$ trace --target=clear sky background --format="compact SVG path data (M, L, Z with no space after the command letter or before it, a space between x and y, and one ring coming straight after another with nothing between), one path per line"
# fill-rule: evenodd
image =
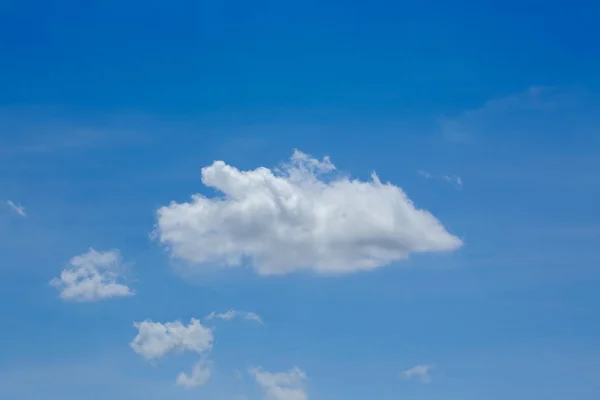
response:
M481 400L594 400L600 397L600 119L600 5L592 1L349 1L274 2L270 1L57 1L5 0L0 2L0 337L0 398L19 400L124 399L309 400ZM282 167L297 149L321 161L327 155L336 168L332 177L306 177L293 188L313 200L314 209L295 209L279 219L269 220L259 211L279 209L274 199L267 208L227 209L234 196L202 182L201 170L219 160L242 171ZM128 294L105 285L103 295L89 287L70 297L56 281L74 256L86 254L91 246L100 253L118 249L124 262L108 279ZM416 219L402 219L390 228L391 216L417 215L397 194L385 197L379 185L368 184L371 195L331 190L332 197L311 197L321 188L334 188L348 176L368 183L374 170L381 181L401 188L417 208L428 210L443 227L436 237ZM321 231L306 231L306 242L289 242L288 229L318 208L327 217L328 205L347 212L348 220L330 218ZM134 323L147 320L162 324L181 320L182 329L144 338ZM190 389L176 383L179 372L190 373L198 359L211 376ZM224 174L214 178L242 197L256 188L256 202L270 199L265 180L235 191ZM242 241L250 241L239 266L222 267ZM371 254L387 254L369 270L357 271L359 262ZM210 209L185 209L193 194L203 194ZM173 220L156 212L173 201ZM238 309L237 318L206 317ZM187 330L192 318L199 319L200 330ZM326 273L339 260L340 274ZM160 243L171 232L178 242ZM265 274L269 259L273 270L287 273ZM243 317L255 312L263 323ZM203 237L198 227L213 229ZM96 295L81 301L82 292Z

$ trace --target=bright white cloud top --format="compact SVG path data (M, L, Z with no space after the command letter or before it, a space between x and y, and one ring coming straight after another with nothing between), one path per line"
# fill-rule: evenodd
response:
M307 400L307 396L304 384L307 378L306 373L296 367L286 372L271 373L259 368L250 369L250 373L255 379L258 384L265 392L267 400Z
M404 378L409 379L414 377L418 378L421 382L425 384L431 382L431 378L429 373L433 366L429 365L418 365L404 371L402 375Z
M69 262L69 266L61 272L60 278L55 278L49 283L60 290L60 297L66 301L91 302L113 298L133 295L135 293L127 286L118 282L119 274L122 267L122 259L119 250L113 250L100 252L90 248L88 252L74 257Z
M261 317L255 313L251 312L238 311L233 309L224 313L220 313L212 312L206 317L206 320L212 320L217 319L226 320L231 320L235 318L241 318L246 320L258 322L258 323L262 324L263 322Z
M174 257L199 265L240 266L246 259L259 275L276 275L306 270L321 274L340 274L363 270L371 270L408 257L411 253L451 251L460 247L463 241L447 232L443 225L428 211L417 209L401 188L390 183L382 183L374 173L370 181L352 180L332 174L335 167L327 157L320 161L296 150L290 162L280 169L272 170L263 167L243 172L219 160L202 169L202 181L204 185L222 192L223 197L209 198L200 194L193 195L191 202L173 203L158 210L155 233L162 244L167 246Z
M196 353L202 356L209 352L212 348L214 337L211 329L202 325L200 321L192 318L189 324L185 325L180 321L161 323L148 320L134 323L134 327L138 329L138 334L129 345L138 354L148 361L158 360L172 353L180 353L186 351ZM194 366L190 375L183 372L179 374L176 381L177 385L188 389L207 383L211 375L211 363L201 358Z

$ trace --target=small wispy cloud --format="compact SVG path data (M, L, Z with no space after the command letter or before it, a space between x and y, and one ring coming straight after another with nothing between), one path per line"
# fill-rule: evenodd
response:
M431 179L442 180L447 182L458 186L462 186L463 182L461 177L456 175L436 175L423 170L419 170L418 173L421 176L427 179Z
M9 200L5 203L11 208L18 214L23 217L27 217L27 215L25 211L25 209L21 204L17 204L10 200Z
M223 320L231 320L235 318L243 318L243 319L257 322L261 324L263 323L262 318L255 313L251 312L238 311L232 309L224 313L220 313L212 312L206 317L206 320L220 319Z
M420 379L421 383L426 384L431 382L431 377L429 373L433 366L434 365L418 365L404 371L403 371L402 375L405 379L409 379L414 377Z
M117 282L118 273L123 264L121 256L119 251L115 249L109 251L99 252L90 247L89 252L73 257L69 262L69 266L64 269L61 273L60 278L55 278L50 281L50 285L56 287L60 292L60 297L65 301L92 302L114 298L134 295L134 291L124 284Z

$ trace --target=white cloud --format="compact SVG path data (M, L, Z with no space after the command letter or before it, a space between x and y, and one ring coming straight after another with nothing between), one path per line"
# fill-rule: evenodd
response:
M54 278L49 283L60 290L60 297L66 301L72 301L89 302L107 299L115 297L130 296L135 293L127 286L117 282L118 274L122 266L122 260L119 250L112 250L104 252L99 252L90 247L89 252L73 257L69 262L70 265L61 272L60 278Z
M254 321L262 324L263 322L260 316L255 313L251 312L238 311L233 309L224 313L220 313L212 312L206 317L206 320L220 319L223 320L229 320L233 319L237 317L242 318L246 320Z
M7 201L7 205L11 208L22 217L26 217L27 215L23 206L19 204L15 204L13 201L9 200Z
M255 379L258 384L265 392L267 400L307 400L307 396L304 384L307 377L303 371L296 367L286 372L273 373L265 371L261 368L256 368L250 369L250 373Z
M211 349L213 341L213 334L211 329L202 325L200 321L196 319L191 319L190 323L186 326L180 321L168 322L164 324L159 322L155 322L148 320L141 322L135 322L134 325L138 330L138 334L130 344L131 348L138 354L148 360L154 360L159 359L173 352L189 351L201 354Z
M172 353L177 353L188 351L203 355L212 349L214 337L211 329L202 325L200 321L192 318L187 326L180 321L161 323L148 320L134 323L134 327L138 328L138 333L129 345L138 354L149 361L158 360ZM181 371L176 380L176 385L186 388L191 388L205 384L210 379L212 364L208 361L201 359L193 366L191 376Z
M431 378L428 372L434 367L431 365L417 365L403 372L403 376L407 379L414 377L419 378L421 382L425 384L431 382Z
M331 174L335 167L327 157L319 161L295 150L290 162L280 169L272 170L262 167L247 171L241 171L219 160L202 169L202 182L208 187L218 190L225 195L221 198L209 198L196 193L190 202L178 203L174 202L157 210L157 225L154 232L162 244L169 248L173 256L198 265L240 266L246 259L259 275L285 274L300 270L308 270L322 274L338 274L377 268L408 257L410 253L448 251L458 249L463 244L459 238L450 234L436 218L425 210L417 209L401 188L390 183L382 183L374 173L371 181L352 180Z
M193 367L191 375L188 376L186 373L182 372L178 375L176 382L177 385L186 388L192 388L203 385L207 383L211 376L211 365L208 361L200 360Z
M418 173L420 175L427 179L436 179L445 181L454 184L458 186L462 186L463 182L461 177L460 176L452 175L435 175L423 170L419 170Z

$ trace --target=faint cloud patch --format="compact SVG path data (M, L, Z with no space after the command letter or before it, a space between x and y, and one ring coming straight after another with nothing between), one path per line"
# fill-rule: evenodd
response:
M423 170L419 170L418 173L421 176L427 179L431 179L440 180L453 184L457 186L462 186L463 182L461 177L456 175L435 175Z
M600 179L596 171L600 168L600 93L578 86L535 86L518 93L489 100L480 107L468 110L456 116L444 117L438 121L442 137L449 141L462 142L455 150L459 151L462 163L478 166L469 169L469 180L492 180L516 182L525 182L529 184L580 188L600 185Z
M422 384L426 384L431 382L430 370L434 367L431 365L418 365L404 371L402 375L405 379L418 378Z
M444 138L449 141L462 142L478 141L483 136L494 133L502 138L528 138L533 133L542 134L546 138L550 138L553 132L560 131L571 136L575 136L583 134L597 134L600 123L600 96L584 88L576 86L532 86L522 92L515 94L486 101L481 107L469 110L455 117L443 117L438 120L439 127Z
M212 370L212 365L209 361L203 360L199 360L194 366L190 375L183 372L179 374L176 381L176 385L184 388L188 389L203 385L207 383L211 376Z
M7 203L8 206L12 209L18 214L23 217L27 217L27 215L25 211L25 208L20 204L12 202L14 201L8 200Z

